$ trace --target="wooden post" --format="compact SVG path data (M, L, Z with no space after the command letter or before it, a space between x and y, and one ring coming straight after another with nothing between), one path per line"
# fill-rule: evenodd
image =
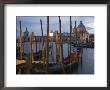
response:
M70 73L71 71L71 37L72 27L71 16L70 17Z
M54 57L53 48L54 44L53 43L53 39L54 37L52 35L52 60L54 63Z
M37 36L36 34L35 38L36 50L36 60L38 60L37 57L38 56L37 49Z
M70 17L70 55L71 53L71 35L72 27L71 16Z
M56 61L58 64L58 32L56 32Z
M36 48L36 55L37 53L37 36L35 36Z
M44 55L45 57L44 52L44 38L42 25L42 20L40 20L41 26L42 38L42 56L43 66L45 61L44 59L45 59Z
M33 51L33 32L31 32L30 37L30 56L31 64L34 60Z
M22 60L22 52L23 54L22 45L22 32L20 32L20 60Z
M22 45L22 34L21 25L21 21L19 22L20 24L20 60L22 60L22 52L23 54Z
M61 66L63 72L65 75L65 71L63 61L63 49L62 44L62 40L61 36L62 38L61 33L61 20L59 15L59 25L60 37L60 54Z
M49 16L47 16L47 50L45 51L47 51L46 55L47 53L46 60L46 75L48 72L48 66L49 54Z

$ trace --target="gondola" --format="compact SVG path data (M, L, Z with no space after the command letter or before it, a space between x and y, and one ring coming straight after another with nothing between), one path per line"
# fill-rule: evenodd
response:
M66 69L72 65L76 64L77 62L78 64L78 53L74 52L73 51L70 55L63 60L64 68ZM51 63L49 63L48 72L49 74L56 73L60 72L61 74L62 70L61 68L61 64L59 61L58 63L54 62L53 64ZM39 67L38 69L38 64L35 64L34 62L33 74L42 74L43 73L44 74L45 73L45 69L41 68L42 67L42 63L39 62L40 69Z
M30 74L45 74L45 68L43 66L43 62L39 61L35 61L30 65L32 66L30 70ZM63 62L65 70L66 69L69 67L71 66L69 65L73 65L77 63L78 63L78 53L74 52L73 51L70 55L63 60L65 62ZM49 65L48 69L48 73L50 74L57 73L62 73L61 64L60 62L56 63L58 62L49 62L48 65L49 63L48 67ZM22 68L21 69L22 73L20 74L26 74L27 72L26 71L26 67L27 69L26 64L28 62L24 62L26 63L24 64L25 63L21 64L22 66L21 65ZM19 66L20 67L20 65L17 65ZM22 67L24 66L24 68ZM24 71L26 72L23 72Z

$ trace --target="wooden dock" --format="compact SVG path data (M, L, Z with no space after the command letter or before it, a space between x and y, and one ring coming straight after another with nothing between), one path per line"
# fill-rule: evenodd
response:
M16 61L16 65L26 64L27 63L26 60L18 60L18 58ZM32 61L32 64L39 64L37 63L43 64L45 62L41 61ZM56 64L56 62L50 61L47 63L52 64ZM46 62L45 63L46 65Z

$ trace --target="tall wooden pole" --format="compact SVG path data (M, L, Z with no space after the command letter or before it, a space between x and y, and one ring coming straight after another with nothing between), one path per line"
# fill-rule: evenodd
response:
M31 64L34 60L33 49L33 42L34 38L33 40L33 34L35 33L31 32L30 37L30 56Z
M60 37L60 54L61 66L63 73L65 73L64 65L63 60L63 51L62 42L61 29L61 20L59 15L59 25Z
M71 35L72 27L71 16L70 17L70 55L71 53Z
M21 25L21 21L19 22L20 24L20 60L22 60L22 52L23 54L22 45L22 34Z
M43 66L45 61L44 59L45 59L44 55L45 57L44 52L44 38L42 25L42 20L40 20L41 26L42 38L42 56Z
M53 40L54 36L52 36L52 60L54 63L54 54L53 49L54 45Z
M72 27L71 16L70 17L70 73L71 71L71 37Z
M46 59L46 73L48 73L48 67L49 55L49 16L47 16L47 51L46 49L47 53L46 56L47 54Z
M58 64L58 32L56 32L56 61Z
M37 53L37 35L35 36L36 48L36 55Z

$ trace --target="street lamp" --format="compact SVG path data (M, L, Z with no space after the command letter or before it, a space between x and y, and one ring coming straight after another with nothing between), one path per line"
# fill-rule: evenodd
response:
M52 37L53 36L53 32L50 32L49 35L50 36Z
M52 61L54 61L52 53L53 53L53 32L50 32L49 35L51 37L52 45L52 52L51 53L52 57Z

